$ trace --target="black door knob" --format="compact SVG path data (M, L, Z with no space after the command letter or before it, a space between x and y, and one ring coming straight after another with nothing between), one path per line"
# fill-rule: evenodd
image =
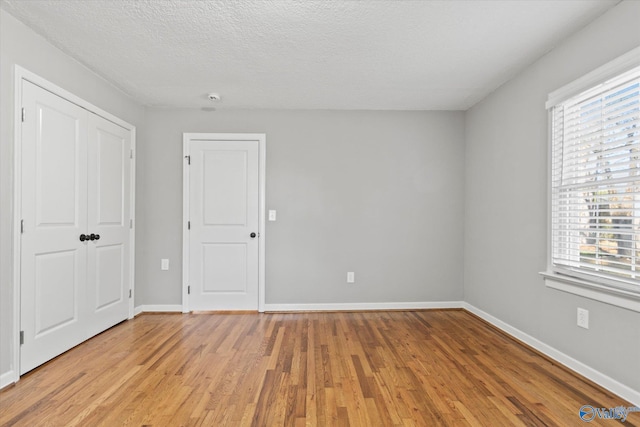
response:
M99 240L100 239L100 235L99 234L95 234L95 240Z
M89 237L89 239L93 241L94 240L99 240L101 235L97 234L92 233Z
M89 240L89 236L85 235L86 234L82 234L79 236L79 240L82 242L86 241L84 240Z
M256 237L256 233L254 232L253 231L250 235L251 238L255 238Z

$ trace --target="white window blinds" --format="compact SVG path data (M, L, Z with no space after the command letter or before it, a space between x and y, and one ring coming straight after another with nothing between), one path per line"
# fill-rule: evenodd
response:
M552 163L551 190L551 259L554 269L558 272L590 278L640 293L640 66L615 78L552 106L551 115Z

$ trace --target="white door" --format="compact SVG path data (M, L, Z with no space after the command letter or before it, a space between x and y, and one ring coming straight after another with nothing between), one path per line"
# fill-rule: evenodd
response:
M48 91L23 80L22 95L25 118L22 124L21 163L22 200L21 269L20 327L23 340L20 351L20 375L28 371L128 317L128 237L125 231L129 216L128 149L130 145L129 132Z
M230 141L212 140L190 141L189 190L189 283L190 287L189 306L190 310L258 310L259 211L259 149L257 140Z
M87 273L87 260L88 242L79 242L79 235L87 231L86 205L87 201L87 111L28 82L23 82L23 106L25 110L25 121L22 127L22 211L23 224L21 265L21 329L24 336L24 343L21 348L21 374L28 371L83 341L85 337L84 313L86 296L85 278Z
M95 240L91 240L88 246L87 302L89 311L88 336L92 336L127 318L129 309L129 240L130 198L129 189L131 133L125 129L92 113L89 118L88 159L88 189L87 232L96 236Z

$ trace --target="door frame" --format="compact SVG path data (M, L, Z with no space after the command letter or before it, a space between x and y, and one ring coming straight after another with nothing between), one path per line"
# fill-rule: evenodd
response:
M129 263L129 289L131 293L129 300L129 319L133 318L134 314L135 280L135 181L136 159L136 127L129 123L105 111L32 72L18 65L14 65L14 158L12 175L13 179L13 216L12 225L13 281L13 359L12 363L13 383L18 382L20 378L20 366L21 272L21 254L22 184L21 180L22 174L21 144L22 138L22 80L27 81L115 124L131 132L130 193L130 223L129 242L130 246Z
M190 256L189 251L190 237L188 224L190 216L190 170L188 166L190 161L190 142L195 141L245 141L249 140L258 142L258 152L259 200L258 213L259 217L258 226L259 239L258 278L258 312L265 312L265 292L266 288L265 277L265 252L266 230L265 224L266 202L266 134L262 133L183 133L183 228L182 297L182 313L190 313L188 288L189 284L189 274Z

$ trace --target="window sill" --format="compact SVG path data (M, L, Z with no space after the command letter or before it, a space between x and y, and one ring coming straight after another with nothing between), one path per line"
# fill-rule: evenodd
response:
M541 272L540 274L544 277L545 285L550 288L580 296L637 312L640 312L640 295L629 292L608 287L592 282L550 272Z

